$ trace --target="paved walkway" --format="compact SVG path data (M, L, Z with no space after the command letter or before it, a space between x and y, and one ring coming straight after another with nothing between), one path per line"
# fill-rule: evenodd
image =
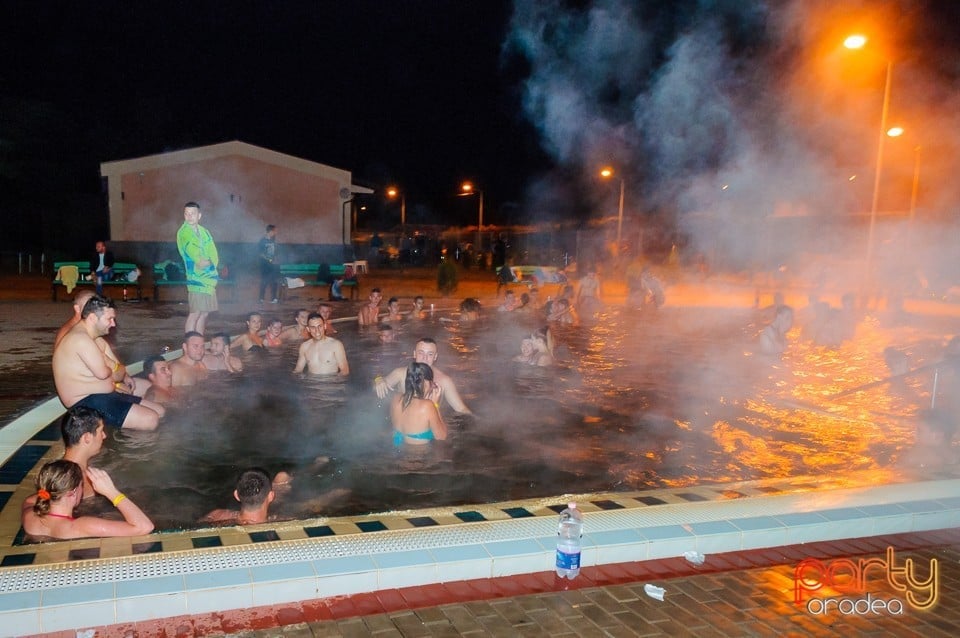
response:
M708 556L699 568L680 558L586 568L575 581L562 580L549 573L432 585L230 613L173 618L152 622L98 628L97 638L218 636L271 637L438 637L527 636L572 637L683 636L921 636L927 638L955 636L960 628L960 528L944 531L837 541ZM818 559L827 567L844 558L853 561L842 565L855 567L861 559L887 560L887 547L893 547L894 576L889 579L886 564L871 569L861 590L850 587L844 570L835 571L835 586L805 592L802 604L795 604L795 571L801 560ZM905 566L912 559L910 594L891 585L907 581L894 570ZM667 591L662 602L645 594L645 583L654 583ZM812 566L803 572L811 590L820 573ZM929 609L917 609L910 603L910 596L919 606L935 600ZM47 635L74 638L74 631ZM930 579L933 560L937 562L935 578Z

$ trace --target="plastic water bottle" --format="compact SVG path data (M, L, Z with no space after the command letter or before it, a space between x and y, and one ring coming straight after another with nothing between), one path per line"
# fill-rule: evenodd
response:
M558 528L558 536L556 556L556 572L558 576L573 579L580 573L581 543L583 524L582 514L577 508L576 503L571 502L565 510L561 511Z

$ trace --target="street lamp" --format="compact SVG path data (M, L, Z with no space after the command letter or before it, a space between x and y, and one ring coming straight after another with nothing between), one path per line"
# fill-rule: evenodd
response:
M395 187L389 187L386 192L387 196L392 199L396 198L398 196L400 197L401 205L401 235L405 238L405 222L406 212L405 193L400 191Z
M461 187L461 192L458 196L467 196L477 194L479 198L478 217L478 226L476 240L476 246L475 250L479 253L482 252L482 232L484 201L484 194L482 190L475 190L473 184L470 182L464 182Z
M623 214L624 206L624 200L625 182L624 178L620 177L620 190L619 195L618 218L616 241L616 249L618 254L619 254L621 243ZM608 179L614 176L613 168L605 167L600 172L601 177Z
M887 135L887 121L890 99L892 76L892 61L888 59L886 63L886 75L879 133L871 208L864 278L866 288L870 287L871 279L875 225L878 206L880 182L882 169L884 142ZM848 37L844 42L844 46L849 49L861 49L867 44L868 40L865 36L857 34Z

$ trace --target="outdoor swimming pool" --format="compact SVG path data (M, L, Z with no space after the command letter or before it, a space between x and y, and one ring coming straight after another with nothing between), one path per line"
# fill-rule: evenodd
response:
M881 350L901 334L866 325L854 350L828 351L799 344L780 362L752 356L748 312L711 310L709 315L687 306L643 316L612 309L593 324L556 330L559 366L547 370L512 363L520 338L538 324L535 320L489 313L482 325L449 326L436 318L402 324L398 343L380 346L373 331L358 332L353 323L339 326L351 366L350 378L300 378L290 374L296 358L295 348L245 356L246 372L237 378L220 377L201 388L190 388L155 433L115 433L96 462L148 510L160 529L192 528L210 508L230 506L234 479L244 467L261 466L273 473L283 469L296 475L292 489L271 510L282 519L349 515L547 497L565 493L599 493L804 475L839 477L851 472L875 472L879 482L913 441L915 405L881 388L831 403L822 397L883 376ZM419 336L432 336L441 346L437 366L452 375L475 416L448 415L450 439L417 449L392 446L386 407L371 390L372 377L407 362ZM915 343L927 340L932 353L935 335L909 334ZM922 394L924 380L916 379L917 392Z

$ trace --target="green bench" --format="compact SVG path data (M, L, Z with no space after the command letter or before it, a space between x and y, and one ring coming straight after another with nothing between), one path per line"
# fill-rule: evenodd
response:
M59 287L65 285L59 277L62 267L76 266L79 276L75 286L96 286L96 281L86 277L91 274L89 261L61 261L53 263L54 277L51 284L51 297L53 301L57 301ZM135 299L142 300L142 290L140 281L131 282L126 279L127 275L137 268L136 264L123 262L115 262L112 267L112 279L101 282L104 288L113 287L119 287L124 290L135 290Z
M330 286L334 279L344 277L346 267L342 264L329 264L330 280L319 279L320 263L306 263L304 264L284 264L280 266L280 274L282 278L282 283L280 293L283 298L287 289L286 278L298 278L304 281L305 286ZM354 278L343 281L341 285L344 290L349 289L351 299L356 299L358 295L359 285L356 273L354 273Z
M181 263L168 261L159 263L153 265L153 297L154 301L159 301L159 293L162 288L173 287L186 287L187 282L183 277L183 269ZM227 289L230 294L230 300L235 300L236 296L236 280L232 278L227 278L218 280L217 287L218 290ZM171 263L176 267L177 276L172 279L168 279L168 274L166 266Z

